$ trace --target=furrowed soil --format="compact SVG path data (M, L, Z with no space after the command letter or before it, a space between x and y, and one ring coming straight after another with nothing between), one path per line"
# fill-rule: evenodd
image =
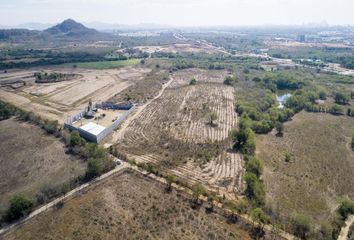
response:
M225 218L215 213L207 213L203 207L195 210L190 207L190 200L176 192L167 193L163 184L135 172L125 171L108 179L103 183L95 186L78 196L64 203L62 207L54 208L34 218L14 231L7 233L2 237L7 240L46 239L121 239L241 239L246 240L251 238L248 233L237 224L230 224L226 222Z
M36 126L13 119L0 121L0 177L0 211L7 209L11 197L17 194L24 194L30 197L34 197L42 188L59 186L77 177L85 172L86 164L79 159L65 153L65 149L64 144L54 137L46 134L43 130Z
M257 157L264 161L265 169L263 176L267 193L267 201L277 216L286 219L296 212L309 216L314 224L318 226L322 223L330 221L330 217L334 215L334 211L338 206L338 197L345 196L354 197L354 154L351 148L351 137L354 132L354 123L352 118L327 114L301 112L294 117L293 121L286 123L284 137L278 137L273 134L263 135L259 135L257 141ZM289 153L291 157L289 162L285 162L285 153Z
M229 137L230 130L238 126L238 118L234 108L234 89L223 84L224 77L227 75L226 71L209 71L198 69L190 69L175 73L171 76L172 80L161 96L143 108L140 114L120 133L120 137L115 146L118 151L127 154L129 158L141 163L150 163L168 170L181 179L187 181L189 185L199 182L221 195L229 193L230 197L235 197L235 193L240 193L244 190L243 177L243 160L240 155L229 150L231 145ZM213 125L209 124L207 116L210 112L217 112L218 118ZM188 85L192 78L196 79L197 85Z

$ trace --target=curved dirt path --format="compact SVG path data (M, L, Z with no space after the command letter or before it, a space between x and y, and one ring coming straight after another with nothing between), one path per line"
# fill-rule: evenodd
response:
M354 224L354 215L349 215L346 221L345 220L345 225L343 226L339 235L337 239L338 240L347 240L348 238L348 233L351 225Z
M140 106L137 106L136 111L121 124L119 130L113 133L111 142L106 144L105 145L106 148L112 145L124 136L125 131L131 122L138 117L143 110L154 101L161 97L165 90L172 82L174 80L173 77L170 77L170 80L164 84L163 85L158 94L153 98L148 101L144 104Z

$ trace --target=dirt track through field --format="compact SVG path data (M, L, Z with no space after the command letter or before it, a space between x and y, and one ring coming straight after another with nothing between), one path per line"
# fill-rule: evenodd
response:
M338 240L346 240L348 239L347 235L348 237L349 230L352 224L353 226L354 222L354 215L349 215L347 218L346 222L345 220L345 225L343 226L339 235L337 239Z
M168 144L170 138L189 144L205 144L226 141L232 128L237 128L238 122L237 115L234 110L234 92L233 88L222 84L225 74L221 72L210 73L203 70L188 70L177 74L161 89L156 97L137 109L134 115L125 122L115 134L112 142L124 147L129 157L139 162L159 164L165 158L159 154L160 150L155 148L150 150L146 148L146 143L156 144L160 142ZM187 181L191 184L200 182L217 192L227 195L233 198L235 193L242 193L244 189L243 174L243 158L238 154L225 149L220 155L203 164L197 163L190 159L185 159L185 163L172 170L173 174ZM209 126L206 115L210 112L216 112L218 116L215 126ZM197 86L190 86L189 82L192 77L197 78Z

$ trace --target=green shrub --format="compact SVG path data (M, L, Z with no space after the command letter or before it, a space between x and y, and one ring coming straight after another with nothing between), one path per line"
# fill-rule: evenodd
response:
M292 218L292 226L294 235L301 238L302 239L306 239L309 234L311 230L311 224L310 220L307 216L300 214L295 214Z
M16 195L10 200L10 204L9 208L6 213L5 218L7 222L11 222L27 215L31 210L33 206L33 204L32 200L25 196L21 195Z
M197 83L196 79L194 78L192 79L191 80L189 84L190 85L196 85Z
M342 106L335 104L334 104L330 107L329 112L332 114L339 115L344 114L344 108Z
M246 192L247 197L252 200L253 200L255 205L263 205L265 202L265 192L263 183L259 180L256 174L247 172L245 175L244 179L245 179L247 187Z
M261 176L263 169L263 165L261 161L253 157L249 157L247 158L246 159L246 171L252 173L253 173L259 178Z
M256 146L256 140L255 133L249 128L245 128L247 129L242 129L239 131L234 131L232 135L232 139L233 137L234 144L233 148L242 152L243 154L248 155L254 155Z
M231 86L238 82L238 79L236 77L228 76L226 78L225 76L224 83L226 85Z
M83 138L82 139L78 131L72 131L70 137L70 146L72 147L79 146L83 146L87 143L86 142Z
M340 199L340 204L337 210L337 211L343 219L346 219L348 215L353 214L354 214L354 201L350 199L346 198L345 198L341 200Z
M257 224L259 228L263 229L266 223L267 224L269 220L269 219L267 215L265 214L261 208L256 208L252 210L250 214L252 221L256 223Z
M349 96L344 93L340 92L336 92L334 95L335 102L338 104L347 104L349 101Z
M226 204L227 207L232 210L235 211L240 214L244 214L247 213L249 205L246 199L240 199L236 201L228 201Z

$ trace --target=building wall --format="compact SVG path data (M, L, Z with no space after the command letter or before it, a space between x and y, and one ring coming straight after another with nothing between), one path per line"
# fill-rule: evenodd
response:
M85 115L86 111L86 109L67 119L64 124L64 128L69 130L70 131L78 131L80 134L80 136L86 139L91 142L98 143L103 140L106 136L113 132L118 126L118 125L122 123L125 119L136 107L135 105L126 105L124 106L120 105L116 105L115 108L110 108L112 109L116 109L125 110L128 108L127 112L125 113L108 127L100 133L97 135L92 134L88 132L74 126L73 127L73 122L77 121ZM99 104L94 104L93 107L100 108L103 106ZM130 108L127 107L129 106Z

